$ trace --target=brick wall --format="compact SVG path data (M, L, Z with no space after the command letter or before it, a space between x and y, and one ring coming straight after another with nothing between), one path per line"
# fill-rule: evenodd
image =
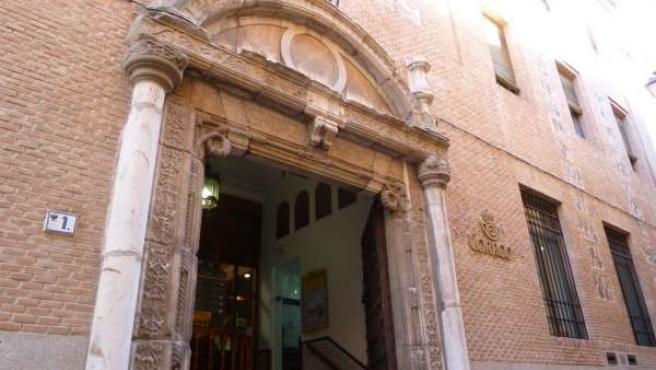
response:
M555 7L549 16L537 0L520 15L491 3L487 8L508 19L508 42L520 92L517 96L496 84L489 53L481 37L481 5L475 0L406 1L380 0L341 0L340 8L365 28L402 67L408 58L423 55L433 66L429 79L435 93L434 112L440 119L439 127L451 138L450 159L454 176L447 195L470 354L474 361L602 365L606 349L636 352L640 363L656 367L656 350L635 346L602 225L602 220L630 232L630 245L650 313L656 313L656 249L656 191L643 157L636 172L631 170L607 101L607 95L624 104L623 96L604 77L599 58L590 48L579 26L567 30L572 38L547 40L542 30L562 27L553 18L562 8ZM120 64L124 54L126 33L136 15L135 6L126 1L24 1L4 0L0 6L0 144L2 148L0 178L0 330L71 335L88 333L105 218L119 134L127 113L129 88ZM560 217L590 339L579 340L550 337L534 259L521 203L519 183L561 200ZM510 262L473 253L467 246L467 236L484 208L490 211L505 231L505 243L515 251ZM579 139L574 133L553 61L563 56L579 70L587 140ZM78 212L80 221L75 238L46 234L40 230L47 208ZM558 52L558 45L581 51L578 55Z
M644 152L640 152L636 171L632 171L608 102L609 96L627 108L626 93L613 84L619 77L606 61L615 57L612 48L599 39L599 54L592 49L584 22L579 22L582 13L566 14L570 10L566 2L552 1L551 14L539 2L495 2L462 1L406 2L421 12L421 24L416 23L390 2L387 7L372 7L365 2L344 0L342 6L399 61L417 55L424 55L434 68L429 79L435 92L434 111L451 142L449 153L453 176L448 192L449 213L470 355L475 363L504 362L604 366L606 350L636 353L642 368L656 367L656 349L636 346L602 224L606 222L631 233L629 242L649 311L656 318L655 248L656 236L656 192ZM590 340L559 338L550 336L533 250L529 237L520 195L521 184L560 200L559 214ZM496 83L489 52L482 39L482 15L483 8L507 20L506 35L520 93L516 96ZM505 231L504 242L515 251L510 262L479 254L469 249L467 239L486 208ZM586 140L576 137L554 62L557 58L575 65L579 73L579 98L583 106ZM641 120L640 111L633 110L634 121ZM599 15L595 8L589 8L589 15ZM410 33L413 42L403 42ZM593 1L579 3L592 7ZM559 22L564 16L570 23Z
M0 330L67 335L87 335L94 302L99 256L119 134L127 113L129 90L121 65L125 50L125 35L135 15L133 7L124 1L95 1L73 0L20 1L6 0L0 4L0 219ZM69 211L79 214L79 224L74 238L41 232L47 208Z

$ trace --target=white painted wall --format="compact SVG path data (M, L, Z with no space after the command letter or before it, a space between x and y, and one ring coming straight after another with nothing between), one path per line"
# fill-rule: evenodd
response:
M361 302L362 294L362 268L360 240L373 199L359 195L357 202L341 210L337 209L337 187L333 185L333 213L317 221L314 220L314 191L317 181L288 174L268 191L263 204L263 226L260 271L259 349L268 348L275 349L280 336L279 323L271 321L276 309L275 292L271 282L275 280L275 268L295 258L299 258L301 275L317 270L326 269L328 281L329 319L331 325L326 329L303 335L303 340L324 336L330 336L361 361L366 363L366 348L364 308ZM310 224L297 231L293 230L294 199L304 188L310 194ZM276 241L275 235L277 206L283 201L288 201L291 209L291 234ZM280 361L274 352L274 365Z

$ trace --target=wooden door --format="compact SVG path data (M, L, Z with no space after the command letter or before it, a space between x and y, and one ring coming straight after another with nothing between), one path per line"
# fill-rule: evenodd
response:
M367 369L372 370L397 370L396 362L394 338L387 255L384 224L385 219L383 206L377 197L372 206L366 226L361 239L363 268L363 301L365 308L368 362Z

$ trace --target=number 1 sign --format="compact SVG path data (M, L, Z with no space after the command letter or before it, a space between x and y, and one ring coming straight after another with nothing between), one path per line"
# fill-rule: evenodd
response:
M44 222L44 231L49 232L59 233L71 235L74 234L75 229L77 221L77 216L73 214L69 213L62 212L50 210L47 213L46 218Z

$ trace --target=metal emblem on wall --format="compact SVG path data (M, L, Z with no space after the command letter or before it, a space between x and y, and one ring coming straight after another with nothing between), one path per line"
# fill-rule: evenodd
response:
M503 244L501 239L503 235L503 231L496 223L493 216L485 209L481 214L481 218L479 221L480 230L473 232L469 235L468 246L474 251L478 253L485 254L502 259L509 260L511 255L511 249Z

